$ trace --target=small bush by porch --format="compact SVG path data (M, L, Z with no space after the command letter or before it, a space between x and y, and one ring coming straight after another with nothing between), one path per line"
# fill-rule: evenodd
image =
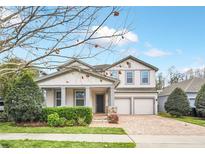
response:
M79 118L84 118L84 122L87 124L90 124L92 120L92 109L89 107L49 107L47 108L43 108L41 119L42 121L47 122L47 119L49 115L56 113L62 118L66 118L68 120L73 120L76 125Z

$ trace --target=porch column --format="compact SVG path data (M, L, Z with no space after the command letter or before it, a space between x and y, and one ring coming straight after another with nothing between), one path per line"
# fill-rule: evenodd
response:
M92 103L90 101L90 87L86 87L85 92L85 106L91 107L92 105Z
M109 102L108 106L114 106L114 87L110 87L109 90Z
M66 88L65 87L61 87L61 106L66 106Z

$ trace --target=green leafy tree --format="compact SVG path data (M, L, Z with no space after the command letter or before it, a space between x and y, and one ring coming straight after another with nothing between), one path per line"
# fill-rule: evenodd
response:
M7 113L10 119L14 120L16 122L30 122L34 121L39 120L42 110L43 103L44 99L43 94L42 92L29 74L25 73L21 75L16 79L6 95L5 100L5 110Z
M205 117L205 83L201 88L197 95L195 103L196 109L197 114L200 116L201 116Z
M7 92L13 83L14 79L20 74L25 73L30 74L30 76L34 79L38 77L39 77L40 71L33 67L25 68L24 67L26 61L23 60L18 58L11 58L5 61L5 62L0 64L0 96L4 98Z
M165 110L173 116L177 116L188 115L190 111L190 108L187 96L185 92L180 88L176 88L169 96L166 102L165 103Z

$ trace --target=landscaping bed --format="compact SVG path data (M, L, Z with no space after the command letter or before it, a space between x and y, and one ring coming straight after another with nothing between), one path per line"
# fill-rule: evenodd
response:
M159 113L158 115L162 117L170 118L185 122L198 125L200 126L204 126L205 128L205 118L196 117L186 116L178 117L174 117L167 113Z
M75 134L126 134L124 130L121 128L100 127L90 127L86 126L82 127L78 126L68 127L31 127L27 127L17 126L13 123L8 122L0 123L0 133L58 133Z
M5 148L133 148L137 145L134 143L113 143L95 142L80 142L62 141L55 141L37 140L0 140L0 147Z

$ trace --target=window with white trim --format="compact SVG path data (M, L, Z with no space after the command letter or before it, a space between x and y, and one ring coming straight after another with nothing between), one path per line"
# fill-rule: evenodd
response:
M134 78L133 80L134 76L134 72L132 71L126 71L126 83L129 84L133 84L134 82Z
M61 90L56 90L55 93L55 98L56 106L61 106Z
M146 70L142 71L141 72L141 84L149 84L149 71L144 71Z
M118 71L117 70L113 70L112 69L111 74L112 77L117 79L118 77Z
M75 102L76 106L84 106L85 104L85 91L83 90L76 90L75 93Z

